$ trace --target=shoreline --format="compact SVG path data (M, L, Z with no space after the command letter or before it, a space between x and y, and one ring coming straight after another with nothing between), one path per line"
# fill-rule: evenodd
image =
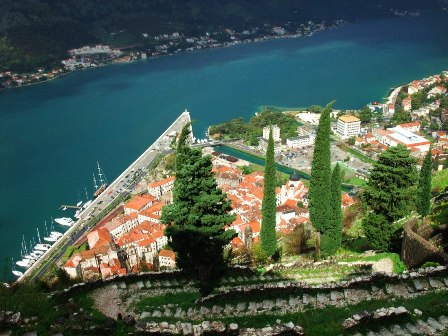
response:
M343 20L335 20L331 25L323 27L319 27L306 33L292 33L281 35L267 35L260 37L251 38L244 40L239 40L236 42L225 42L221 45L211 45L191 50L186 49L176 52L154 55L149 56L144 59L140 57L126 61L116 61L120 58L115 58L105 63L99 63L93 66L71 70L62 70L63 72L56 74L51 78L44 80L18 85L0 87L0 92L9 89L15 89L28 86L45 83L76 72L81 71L118 64L131 64L140 61L147 61L163 57L174 56L178 54L191 53L217 49L235 47L240 45L261 43L276 40L293 39L311 37L317 33L337 29L342 26L351 22ZM144 51L137 51L136 53L141 53ZM130 55L126 55L121 57L126 57Z

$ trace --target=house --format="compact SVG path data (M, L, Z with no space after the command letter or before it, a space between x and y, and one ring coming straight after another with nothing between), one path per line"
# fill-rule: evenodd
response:
M158 253L158 256L159 268L163 267L172 269L176 267L176 259L174 251L163 249Z
M293 173L290 176L288 181L282 186L278 195L277 194L278 204L284 204L288 200L292 200L296 205L299 201L307 203L307 199L304 199L308 192L308 190L297 174Z
M215 179L217 183L218 187L220 187L224 185L228 185L234 188L236 188L242 180L242 174L240 170L223 165L216 165L218 166L213 166L212 171L215 175Z
M395 127L399 127L413 133L417 133L420 132L420 122L416 121L415 122L407 123L400 124Z
M156 200L155 196L146 194L139 196L134 196L130 201L125 204L124 208L124 212L125 214L129 214L133 212L139 212L144 210L152 205L153 205Z
M138 219L138 212L132 212L129 214L124 214L117 216L103 226L108 230L110 234L113 238L117 238L133 229L133 228L139 224Z
M337 128L336 133L342 137L343 138L348 138L359 135L360 134L360 130L361 122L359 118L349 115L344 115L340 117L339 116L337 123Z
M448 91L447 90L445 87L441 86L437 86L433 88L428 92L427 98L432 98L438 95L444 94Z
M87 234L87 238L88 244L90 249L104 245L109 243L113 241L108 230L104 227L103 227L96 230L92 231Z
M407 112L411 111L412 107L412 101L411 97L407 97L402 100L402 105L405 111Z
M169 191L174 187L175 177L171 176L163 180L151 183L148 184L148 194L149 194L157 198L159 198L164 194Z
M408 93L410 95L416 93L421 89L423 88L418 80L413 80L408 86L407 94Z

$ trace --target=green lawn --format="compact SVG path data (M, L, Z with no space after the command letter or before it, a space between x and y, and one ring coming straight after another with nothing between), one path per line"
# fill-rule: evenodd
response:
M374 160L349 147L345 146L345 147L341 148L345 151L356 157L366 163L373 164L377 161Z

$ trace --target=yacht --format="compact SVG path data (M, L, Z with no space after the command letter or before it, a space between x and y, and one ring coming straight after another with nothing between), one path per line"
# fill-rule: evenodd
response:
M19 271L16 270L14 265L14 261L12 258L12 272L15 276L19 277L23 275L23 272Z
M37 244L34 248L35 250L46 251L52 246L49 244Z
M59 232L55 231L51 231L50 234L51 235L56 237L59 238L63 236L63 234Z
M54 231L52 231L48 237L44 237L44 241L45 240L49 242L55 242L62 237L62 234L58 232Z
M38 258L42 256L44 253L45 252L38 250L36 250L32 252L31 255L34 255L38 257Z
M17 265L21 267L28 268L36 261L28 259L22 259L24 260L17 261L16 264Z
M59 224L62 225L66 226L70 226L74 224L74 220L68 217L63 217L61 218L56 218L54 221Z

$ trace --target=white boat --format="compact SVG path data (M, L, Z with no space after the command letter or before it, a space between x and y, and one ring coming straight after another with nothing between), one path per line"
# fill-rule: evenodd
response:
M74 224L74 223L73 219L66 217L62 217L64 218L56 218L54 221L59 224L62 225L66 226L70 226Z
M67 210L67 207L63 207L62 210L63 211Z
M55 236L51 236L51 235L47 237L42 238L46 241L51 242L56 242L58 239L59 238Z
M12 258L12 272L15 276L19 277L23 275L23 272L15 270L14 261Z
M36 254L32 253L30 254L36 258L36 260L40 258L41 256L42 255L38 255Z
M34 248L34 250L47 251L51 246L52 245L46 244L37 244Z
M21 267L28 268L35 262L34 260L26 259L18 261L17 260L16 265L17 265Z
M45 252L38 250L36 250L32 252L32 255L35 255L39 257L43 255L44 253Z
M38 258L30 254L23 256L24 261L26 259L33 260L34 260L34 261Z
M79 201L76 205L78 207L80 207L82 205L83 201Z
M59 238L63 236L63 234L59 232L55 231L51 231L50 234L52 236L58 237Z
M92 202L92 200L90 200L86 202L82 207L83 210L87 208Z

